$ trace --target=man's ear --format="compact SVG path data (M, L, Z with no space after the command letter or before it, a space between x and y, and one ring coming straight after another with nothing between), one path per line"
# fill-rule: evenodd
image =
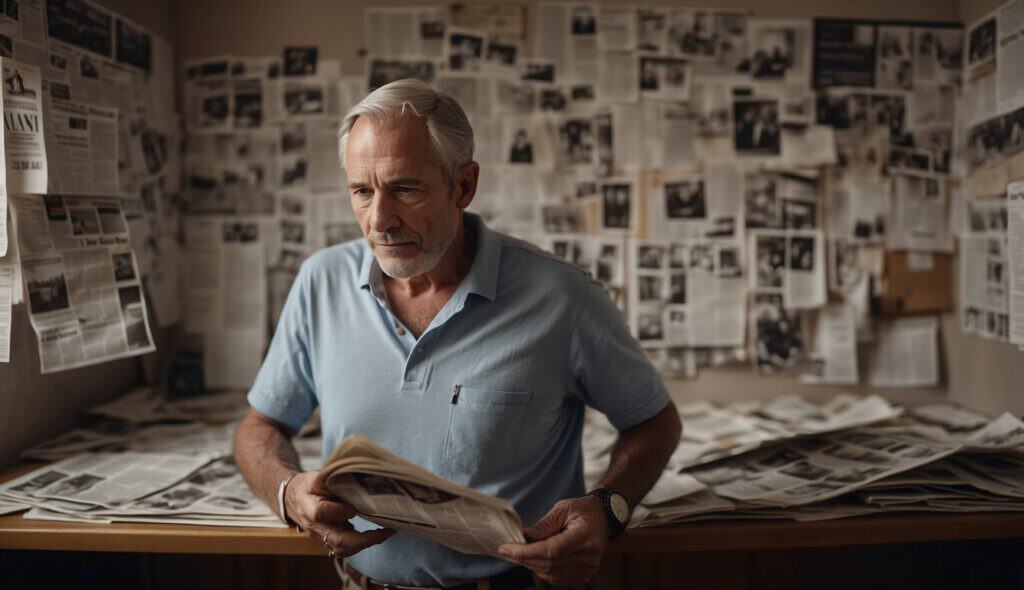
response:
M472 161L461 167L455 180L455 196L456 206L460 209L466 209L470 204L475 196L478 184L480 168L479 163Z

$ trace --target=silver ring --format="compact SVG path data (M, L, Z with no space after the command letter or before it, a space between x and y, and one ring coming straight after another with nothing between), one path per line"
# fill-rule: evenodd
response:
M329 546L327 535L325 532L322 537L322 543L325 545Z

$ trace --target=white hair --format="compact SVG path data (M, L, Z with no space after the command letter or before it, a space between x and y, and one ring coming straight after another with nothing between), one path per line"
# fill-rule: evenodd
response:
M400 117L410 112L425 119L434 153L433 157L441 168L448 183L452 184L462 166L472 161L474 148L473 131L465 113L454 97L449 94L438 91L425 82L414 79L403 79L384 85L371 93L347 112L339 128L339 157L343 168L349 135L359 117L369 117L385 128L391 125Z

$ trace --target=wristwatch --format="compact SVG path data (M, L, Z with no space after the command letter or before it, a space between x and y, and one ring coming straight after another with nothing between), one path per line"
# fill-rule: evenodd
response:
M632 510L627 499L622 494L608 488L597 488L586 494L597 496L602 500L604 507L611 529L610 538L614 538L622 534L625 530L631 516Z

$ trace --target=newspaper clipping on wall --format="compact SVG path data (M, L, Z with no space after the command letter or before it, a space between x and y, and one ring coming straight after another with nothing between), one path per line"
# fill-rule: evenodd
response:
M142 354L155 350L148 319L137 262L129 240L127 225L119 200L56 196L17 195L11 200L15 205L21 260L31 323L38 337L41 369L46 373Z
M7 169L6 181L8 193L45 193L47 189L47 160L44 141L41 79L39 67L0 57L0 65L3 75L3 102L5 133L4 146Z

